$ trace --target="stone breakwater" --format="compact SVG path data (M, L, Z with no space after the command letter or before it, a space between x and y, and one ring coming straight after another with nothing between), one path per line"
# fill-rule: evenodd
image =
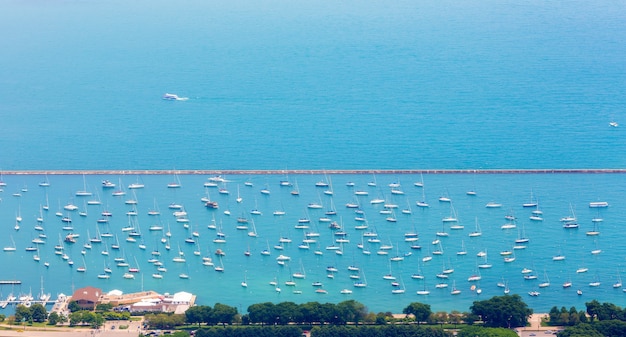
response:
M245 175L300 174L304 175L309 174L313 175L322 174L567 174L574 173L589 174L626 173L626 169L594 169L575 168L571 169L370 169L348 170L300 170L296 169L276 170L53 170L49 171L41 170L23 170L3 171L2 175L75 175L79 174L94 175L166 175L170 174L191 175Z

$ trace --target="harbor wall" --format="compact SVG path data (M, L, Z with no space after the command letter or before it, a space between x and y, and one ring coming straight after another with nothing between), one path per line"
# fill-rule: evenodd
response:
M374 169L344 170L299 170L295 169L275 170L49 170L24 170L2 171L2 175L75 175L79 174L92 175L166 175L170 174L189 175L268 175L291 174L311 175L324 174L438 174L567 174L574 173L591 174L626 173L626 169L591 169L578 168L568 169L559 168L557 169Z

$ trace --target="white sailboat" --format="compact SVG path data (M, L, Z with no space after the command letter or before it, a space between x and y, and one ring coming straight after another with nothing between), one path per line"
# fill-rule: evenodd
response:
M186 271L185 272L181 272L179 275L179 278L182 279L189 279L189 274L187 266L185 265L186 269L185 267Z
M241 186L237 185L237 197L236 199L237 203L241 203L243 200L243 199L240 194L240 187Z
M462 256L467 254L467 252L463 239L461 245L461 250L457 251L456 255Z
M594 221L593 224L593 229L589 231L586 232L586 235L589 236L597 236L601 233L600 232L598 228L598 223L600 222Z
M542 282L538 285L540 289L541 288L545 288L550 286L550 282L546 271L544 271L544 278L543 282Z
M361 269L360 272L359 271L361 277L356 281L353 284L354 287L359 288L363 288L367 287L367 283L363 269Z
M451 295L457 295L461 294L461 290L457 289L456 286L455 281L453 281L453 287L452 285Z
M530 198L529 202L525 203L522 204L522 207L529 208L533 207L537 207L538 205L537 201L534 199L532 189L530 193Z
M170 188L180 188L182 186L179 178L178 174L175 174L175 180L167 184L167 187Z
M137 179L135 183L131 183L128 187L130 189L141 189L145 187L145 185L139 180L139 176L137 176Z
M482 232L480 228L480 227L477 216L476 218L475 216L475 230L468 235L471 237L478 237L482 235Z
M50 181L49 183L47 172L45 175L45 179L41 182L39 184L40 187L49 187L50 185Z
M422 187L422 197L420 200L416 201L416 205L419 207L425 208L429 207L429 205L427 201L426 202L425 193L425 188Z
M621 277L618 269L617 275L617 279L615 283L613 284L613 288L618 289L616 288L621 288L622 286L622 282Z
M421 270L419 260L418 263L418 267L417 272L412 274L411 277L413 279L424 279L424 275L423 275Z
M3 251L8 252L12 252L16 251L16 245L14 240L12 236L10 236L12 244L11 246L5 246L3 249Z
M420 179L421 180L414 182L414 186L419 187L424 187L423 176L423 175L420 171Z
M119 179L119 189L115 190L112 192L112 196L122 196L126 195L126 193L124 189L121 180L121 176Z
M493 265L487 261L487 256L486 251L485 249L485 254L483 256L483 263L479 264L478 263L478 268L483 269L487 269L492 268Z
M569 204L570 214L566 216L565 216L560 219L561 222L576 222L577 220L572 204L571 203Z
M78 196L92 196L92 192L88 191L86 185L86 181L84 173L83 176L83 180L84 184L83 189L76 192L75 195Z
M403 281L401 277L400 280L400 281L396 287L397 288L392 289L392 294L404 294L406 290L405 286Z
M247 279L247 272L244 273L244 278L242 282L241 281L241 286L245 288L249 287L248 286Z
M423 289L417 291L416 294L419 295L428 295L430 294L430 290L429 292L426 287L426 283L425 279L422 279L423 283Z

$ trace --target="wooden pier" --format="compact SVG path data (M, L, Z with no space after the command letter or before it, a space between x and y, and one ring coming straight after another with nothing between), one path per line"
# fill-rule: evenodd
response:
M298 169L272 170L24 170L2 171L2 175L115 175L171 175L175 174L184 175L282 175L286 174L295 175L307 175L332 174L336 175L347 174L572 174L576 173L591 174L626 173L626 169L612 168L605 169L591 168L547 168L545 169L358 169L347 169L343 170L339 169L324 169L302 170Z

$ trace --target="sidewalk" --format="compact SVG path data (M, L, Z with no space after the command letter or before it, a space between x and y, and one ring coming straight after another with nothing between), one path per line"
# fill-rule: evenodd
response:
M530 326L517 328L516 331L518 335L522 337L541 336L547 336L558 330L562 330L564 327L552 326L546 327L542 327L541 324L542 318L547 318L549 314L545 313L532 314L529 320Z

